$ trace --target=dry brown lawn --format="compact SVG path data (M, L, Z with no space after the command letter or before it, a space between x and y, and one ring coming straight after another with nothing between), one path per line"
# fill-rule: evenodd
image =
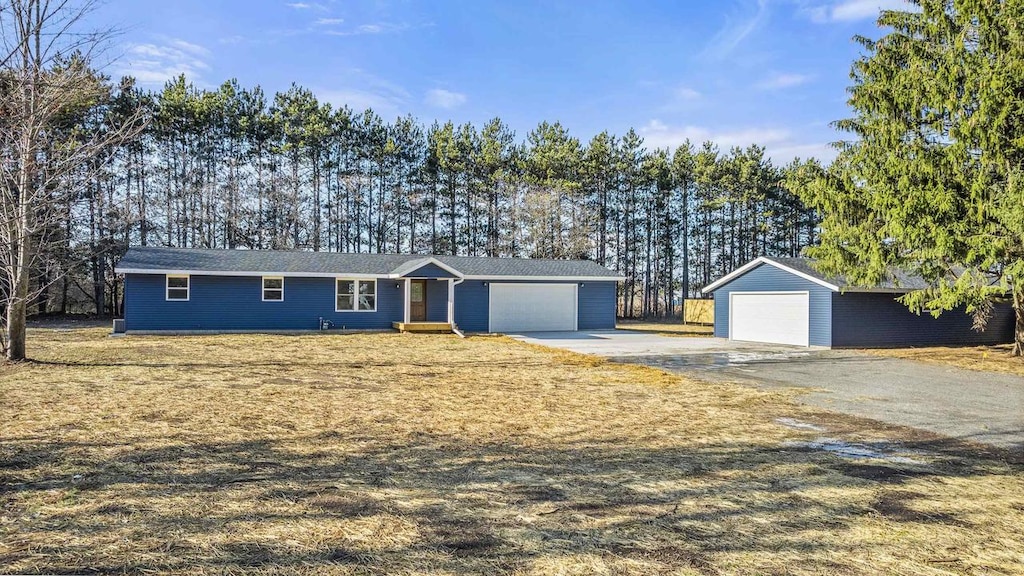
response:
M713 326L696 324L685 324L680 322L664 321L624 320L620 320L617 324L616 329L656 333L671 336L707 336L713 334Z
M1013 345L1005 345L965 347L933 347L865 350L865 352L881 356L907 359L929 363L977 370L1012 374L1024 376L1024 358L1011 356L1010 352Z
M152 337L109 338L97 330L34 330L29 337L35 362L0 367L0 573L63 573L552 574L1010 574L1024 571L1024 468L1008 456L800 407L787 396L735 385L694 382L649 369L533 347L502 338L383 334L363 335ZM778 416L827 424L827 435L862 441L902 439L918 463L849 459L794 444L823 434L782 426Z

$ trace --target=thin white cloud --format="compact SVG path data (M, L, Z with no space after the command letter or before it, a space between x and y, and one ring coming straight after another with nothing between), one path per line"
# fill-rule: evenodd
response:
M142 85L162 85L169 80L183 74L191 80L198 81L210 67L206 60L211 52L204 47L181 39L171 38L158 43L150 43L132 44L128 46L125 55L116 71L119 75L132 76Z
M425 98L426 103L431 106L448 110L457 108L464 104L467 100L467 96L462 93L441 89L432 89L427 91Z
M766 18L768 10L768 0L757 0L750 2L745 0L743 4L744 8L743 13L739 14L734 13L727 16L726 23L711 39L700 53L701 58L721 59L727 56L734 50L752 33L759 28Z
M339 88L341 89L315 90L318 99L329 102L336 108L347 106L358 113L366 109L372 109L378 114L384 116L392 116L400 113L402 109L402 100L391 94L356 88Z
M674 92L674 96L677 101L692 101L700 99L703 95L698 91L690 87L680 86Z
M823 4L816 4L805 7L804 11L813 21L821 23L838 22L850 22L877 18L882 10L904 10L911 9L912 5L905 0L838 0Z
M230 36L224 37L218 39L218 43L226 45L235 45L241 43L245 41L245 37L241 35L234 35Z
M787 164L797 157L803 160L815 158L826 164L831 163L836 157L838 152L830 143L806 143L804 144L792 144L769 148L768 153L777 164L782 165Z
M655 93L651 96L660 100L660 105L652 109L652 113L671 115L677 115L681 113L692 113L696 108L701 107L705 98L705 94L693 87L683 84L672 86L664 86L659 83L641 83L644 88L653 88Z
M349 78L349 83L343 86L311 88L319 99L330 103L335 107L346 105L355 111L361 111L371 107L377 114L386 117L401 115L410 112L411 95L403 87L360 69L344 70L339 76Z
M204 47L181 39L171 38L167 42L170 46L178 49L184 52L201 56L208 56L211 52Z
M311 2L291 2L285 4L287 7L298 10L309 10L311 9L324 11L328 9L324 4Z
M831 161L835 156L835 151L826 144L810 144L798 142L794 134L789 129L773 127L754 127L724 130L715 130L707 127L694 125L670 126L656 119L650 121L638 130L648 148L665 148L674 149L688 141L696 146L709 141L715 143L723 152L735 147L743 148L752 145L757 145L765 147L767 155L780 164L788 163L796 157L806 158L815 157L825 161Z
M756 144L765 145L784 141L790 137L790 133L787 129L771 128L750 128L739 130L716 131L708 128L694 125L670 126L655 118L639 129L639 133L650 147L657 148L669 147L673 149L688 140L692 143L698 144L707 141L711 141L726 149L736 146L746 146L750 144Z
M314 23L315 26L329 26L342 24L345 20L341 18L318 18Z
M338 29L324 30L323 33L335 36L347 36L370 35L393 33L398 33L413 29L412 25L405 23L380 22L380 23L363 24L349 29Z
M808 83L813 78L808 75L793 73L778 73L769 77L757 84L758 88L764 90L777 90L794 87Z

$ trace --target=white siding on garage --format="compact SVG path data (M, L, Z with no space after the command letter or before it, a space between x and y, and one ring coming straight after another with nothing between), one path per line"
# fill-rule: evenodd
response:
M809 346L809 292L730 292L729 297L729 319L730 323L729 338L735 340Z
M489 283L489 332L566 331L577 330L577 283Z

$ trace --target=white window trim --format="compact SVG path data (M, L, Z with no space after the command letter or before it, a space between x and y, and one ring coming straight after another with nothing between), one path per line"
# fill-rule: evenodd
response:
M350 313L373 313L377 312L379 280L378 278L361 278L335 277L335 311L341 313L349 312ZM359 287L360 283L370 282L374 282L374 308L370 310L362 310L358 309ZM353 282L353 308L349 309L339 309L337 306L338 298L340 294L338 291L338 283L341 281L349 281Z
M261 300L264 302L283 302L285 299L285 278L282 276L261 276ZM281 280L281 288L279 289L281 293L281 299L266 299L266 290L279 290L275 288L268 289L265 284L267 280Z
M186 274L165 274L165 301L176 302L183 302L190 301L191 291L191 284L190 275ZM186 298L182 299L178 298L173 299L169 297L169 292L172 288L169 286L171 278L186 278L186 285L184 289L186 292ZM183 288L177 287L176 290L180 290Z

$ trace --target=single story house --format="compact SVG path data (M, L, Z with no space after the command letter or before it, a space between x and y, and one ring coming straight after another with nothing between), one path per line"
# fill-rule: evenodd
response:
M347 253L131 247L115 268L125 279L124 330L128 332L173 331L282 331L327 329L415 329L417 325L477 332L553 331L615 328L616 284L620 276L592 261Z
M927 287L923 279L901 274L878 286L865 288L848 285L842 278L831 278L819 273L808 258L777 258L759 257L705 287L702 292L714 296L714 336L735 340L822 347L893 347L947 345L990 344L1012 342L1014 319L1012 306L997 305L993 316L984 331L973 331L973 318L963 310L946 311L936 318L927 313L915 314L895 299L906 292Z

